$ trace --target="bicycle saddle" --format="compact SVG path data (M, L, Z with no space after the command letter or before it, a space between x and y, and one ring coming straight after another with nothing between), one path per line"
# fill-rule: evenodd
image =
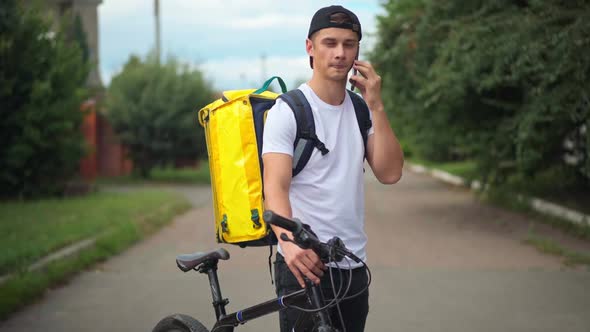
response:
M206 252L198 252L190 254L184 254L176 256L176 261L177 265L183 272L187 272L193 269L201 264L205 262L209 262L216 263L219 259L224 260L228 260L230 257L229 253L223 248L218 249Z

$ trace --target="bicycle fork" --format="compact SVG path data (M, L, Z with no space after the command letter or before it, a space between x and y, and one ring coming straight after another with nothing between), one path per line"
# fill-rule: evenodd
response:
M313 308L319 309L325 306L325 302L322 290L320 285L316 285L305 277L306 289ZM315 326L318 328L314 331L321 332L338 332L332 325L329 310L320 310L314 314L315 320Z

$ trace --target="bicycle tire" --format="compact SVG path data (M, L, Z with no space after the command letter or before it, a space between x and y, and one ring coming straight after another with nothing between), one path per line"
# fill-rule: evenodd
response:
M190 316L182 314L175 314L166 317L159 321L152 331L153 332L210 332L202 323Z

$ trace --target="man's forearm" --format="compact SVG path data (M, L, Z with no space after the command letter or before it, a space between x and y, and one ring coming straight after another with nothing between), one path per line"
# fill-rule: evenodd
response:
M383 101L381 95L381 78L375 71L373 67L370 63L356 60L353 67L359 71L362 75L354 75L350 78L359 88L363 97L371 112L373 124L374 134L369 137L367 148L367 157L374 174L380 182L388 184L396 183L400 179L403 165L403 153L400 144L392 130L384 110Z
M292 211L289 199L288 191L280 190L274 190L265 190L265 210L271 210L280 215L288 218L292 218ZM277 239L280 239L280 234L283 233L288 232L282 228L275 226L270 225L273 231L277 237Z
M374 128L371 164L372 170L380 182L390 184L396 183L401 177L403 165L403 152L401 146L390 125L386 114L382 106L377 105L376 109L372 110L373 130Z

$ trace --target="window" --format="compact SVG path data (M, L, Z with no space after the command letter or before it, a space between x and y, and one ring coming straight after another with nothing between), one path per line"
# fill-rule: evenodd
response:
M63 16L67 12L72 10L73 5L73 1L61 1L59 4L59 12L60 16Z

